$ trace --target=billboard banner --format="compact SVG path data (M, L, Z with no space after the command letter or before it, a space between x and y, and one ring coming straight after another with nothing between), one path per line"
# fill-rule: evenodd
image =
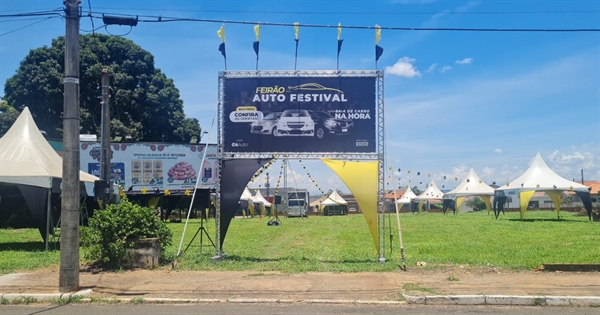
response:
M224 97L223 104L224 115L223 120L223 143L225 152L291 152L314 153L376 153L376 131L377 123L376 100L376 77L303 77L277 77L225 78L223 84Z
M200 166L206 145L186 144L138 143L111 143L111 180L116 184L122 186L125 191L137 192L145 188L149 191L157 189L162 190L168 189L174 193L179 190L192 190L196 187L215 188L218 163L216 145L208 145L204 164ZM96 176L100 176L100 164L101 142L80 142L80 169Z

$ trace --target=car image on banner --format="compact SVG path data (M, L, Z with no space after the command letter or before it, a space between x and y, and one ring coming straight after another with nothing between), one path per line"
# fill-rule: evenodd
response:
M255 121L251 124L251 133L255 134L274 135L277 130L276 126L282 113L278 112L279 113L271 113L263 117L263 119Z
M345 135L349 134L354 125L352 120L346 119L336 119L332 117L329 113L322 111L308 111L315 124L315 136L320 139L322 139L329 135Z
M277 123L276 130L272 132L274 136L314 136L314 123L308 111L301 109L286 109L282 114Z
M333 153L337 152L354 153L376 153L377 109L376 76L336 77L288 77L224 77L223 82L223 117L222 121L224 152L288 152Z

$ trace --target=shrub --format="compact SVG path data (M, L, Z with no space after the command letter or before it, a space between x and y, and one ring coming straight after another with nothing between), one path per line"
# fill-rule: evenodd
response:
M172 240L172 232L160 218L156 216L152 208L144 207L132 203L124 197L118 204L107 205L106 209L95 211L93 217L89 219L88 227L81 227L81 242L86 258L115 267L121 267L125 262L127 257L126 252L126 248L133 248L136 240L144 238L159 238L163 254L166 247L170 245Z

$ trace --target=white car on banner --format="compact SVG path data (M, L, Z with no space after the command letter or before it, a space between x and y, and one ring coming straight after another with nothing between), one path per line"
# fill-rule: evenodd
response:
M303 109L288 109L283 112L277 123L275 132L274 130L272 135L279 136L314 136L314 123L308 111Z
M115 184L120 185L127 191L139 191L143 189L152 190L156 189L163 190L168 189L174 192L178 190L192 190L196 187L214 188L216 184L216 169L218 165L216 145L176 144L150 143L111 143L111 179ZM101 142L80 142L80 169L96 176L100 176L100 162ZM203 164L202 162L205 148L207 151Z

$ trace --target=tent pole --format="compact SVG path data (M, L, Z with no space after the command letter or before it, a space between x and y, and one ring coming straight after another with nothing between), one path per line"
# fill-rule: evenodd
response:
M48 189L47 200L47 214L45 240L45 251L48 251L49 245L49 235L51 216L51 188Z

